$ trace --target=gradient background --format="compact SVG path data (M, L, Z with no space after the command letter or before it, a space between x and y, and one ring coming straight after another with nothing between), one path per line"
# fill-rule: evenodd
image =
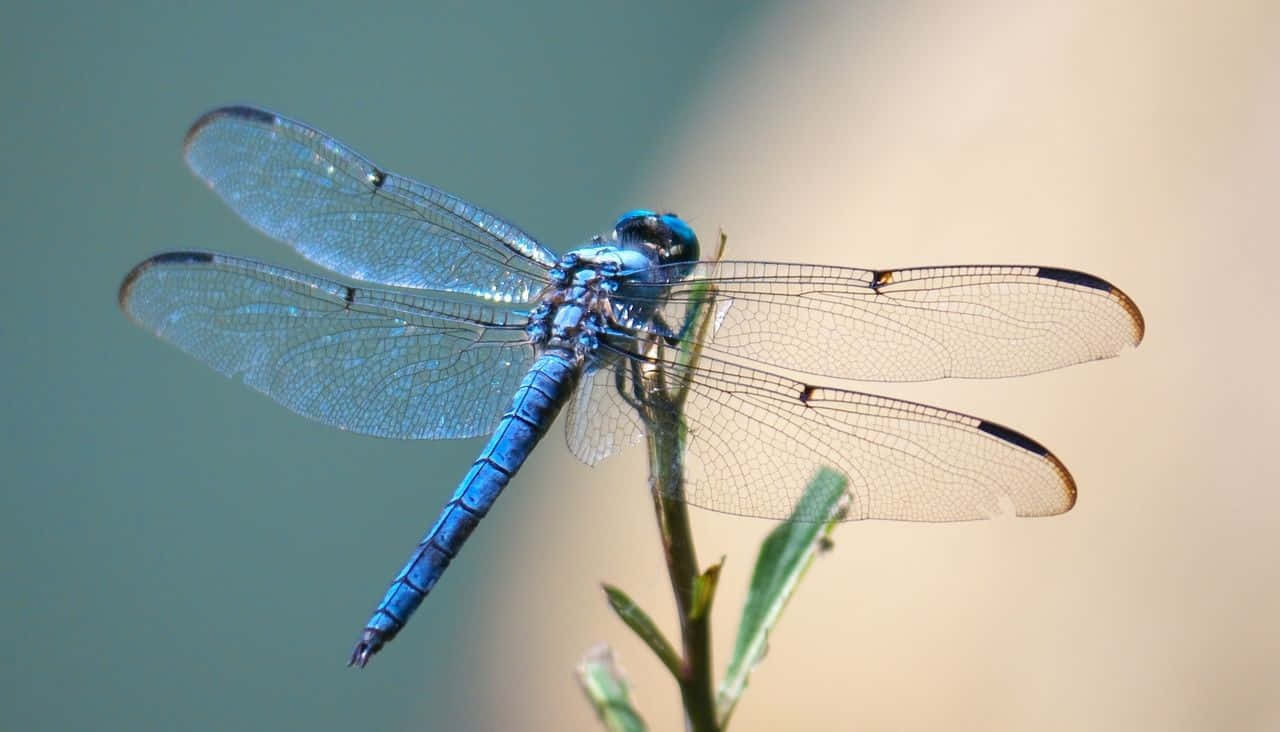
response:
M955 525L847 524L794 600L735 718L734 729L1280 729L1280 585L1276 336L1280 163L1280 7L1273 2L987 2L958 3L560 4L532 9L475 3L324 3L289 12L242 3L33 6L0 10L5 297L0 512L0 728L15 730L430 729L598 729L570 674L581 653L600 639L613 643L653 728L679 728L678 694L655 661L606 608L597 583L617 582L674 631L639 450L590 470L572 461L557 432L540 449L405 633L362 674L342 666L374 601L473 458L480 441L411 444L351 436L300 419L135 328L114 307L118 280L136 261L162 248L210 247L297 266L297 257L248 230L183 169L178 148L185 126L208 107L237 100L264 104L327 129L391 169L430 181L516 220L557 250L576 244L634 205L678 210L709 240L726 228L733 256L883 267L946 263L1027 262L1079 268L1110 278L1136 299L1148 319L1148 341L1120 359L1017 380L890 386L882 391L981 415L1023 429L1061 455L1080 483L1080 504L1065 517ZM715 613L717 668L723 670L754 549L771 524L694 512L701 559L728 556Z

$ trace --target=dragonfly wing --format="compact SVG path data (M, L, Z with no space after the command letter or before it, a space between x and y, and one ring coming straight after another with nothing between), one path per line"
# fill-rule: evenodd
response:
M555 264L555 255L509 222L434 187L384 170L337 140L300 122L251 107L230 107L213 110L195 122L185 139L185 157L192 170L226 201L235 212L260 231L291 246L308 259L328 269L353 279L397 286L463 292L502 302L529 301L546 282L545 270Z
M592 365L580 380L573 399L567 407L568 416L565 422L566 440L573 455L586 464L593 466L620 450L638 443L645 434L644 424L637 410L624 396L624 390L630 381L625 373L618 370L631 362L610 357L606 353L603 360Z
M716 359L704 353L696 370L685 369L670 361L661 362L670 389L688 387L682 417L687 428L683 496L673 496L696 506L727 513L775 519L786 519L798 505L806 485L823 465L848 477L851 502L847 518L942 522L988 518L1008 510L1020 516L1049 516L1070 510L1076 498L1075 483L1062 463L1039 443L1009 428L964 414L861 392L814 386ZM801 516L810 520L825 520L826 516ZM673 407L666 416L677 418ZM624 387L634 392L634 381Z
M689 276L670 285L659 276L654 284L631 284L615 298L623 306L655 304L670 327L679 327L702 287L715 287L715 319L703 351L719 358L750 361L804 373L854 380L915 381L942 378L989 378L1028 374L1111 356L1142 341L1144 325L1140 310L1124 293L1102 279L1076 271L1034 266L965 266L878 270L764 262L700 262Z
M119 304L136 322L224 374L234 376L299 414L345 430L382 437L435 439L479 436L491 432L534 358L519 315L498 307L384 290L357 288L241 258L203 252L172 252L142 262L123 280Z

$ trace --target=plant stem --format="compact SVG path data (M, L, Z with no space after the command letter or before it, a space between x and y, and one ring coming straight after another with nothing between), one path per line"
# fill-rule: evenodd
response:
M650 424L649 454L651 475L655 482L652 492L661 539L681 626L683 662L678 681L686 716L686 727L695 732L709 732L718 730L712 680L709 612L695 618L692 611L694 596L694 582L700 574L686 504L672 497L683 495L683 454L680 437L680 425L668 423Z
M711 318L714 289L708 285L694 287L690 295L690 305L680 331L682 338L670 373L660 366L643 388L644 395L638 404L646 426L651 486L657 522L680 621L683 656L678 680L686 717L686 728L692 732L719 732L712 675L710 612L695 612L695 583L700 575L684 492L684 451L686 438L683 409L689 386L689 374L696 366ZM724 254L726 238L722 231L713 260L718 261ZM664 346L660 341L653 344L661 352Z

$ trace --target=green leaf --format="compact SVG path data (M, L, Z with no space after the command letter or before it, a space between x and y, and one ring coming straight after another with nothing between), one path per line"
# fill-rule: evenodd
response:
M627 682L616 664L611 650L606 644L600 644L589 650L575 670L578 682L606 728L612 732L642 732L647 729L644 721L632 706Z
M721 570L723 566L724 558L722 557L720 561L707 569L695 579L693 589L693 601L689 612L691 620L700 620L706 615L710 608L718 582Z
M623 621L630 628L649 646L678 681L681 677L682 662L673 647L657 627L648 614L621 590L605 583L603 587L610 605Z
M722 725L727 722L747 684L750 673L763 659L769 634L817 553L829 547L829 534L840 519L845 506L847 479L824 466L807 487L790 520L777 526L763 542L754 570L731 662L717 695L717 705ZM827 516L826 522L798 521L795 517Z

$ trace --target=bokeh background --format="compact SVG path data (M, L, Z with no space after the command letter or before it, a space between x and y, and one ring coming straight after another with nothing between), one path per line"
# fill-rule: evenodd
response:
M368 611L471 460L480 442L397 443L347 435L300 419L135 328L115 308L118 279L138 260L162 248L209 247L299 266L296 256L250 231L183 170L178 147L187 124L208 107L239 100L269 106L329 130L391 169L433 182L513 219L559 250L607 227L618 212L638 205L679 210L709 239L723 226L734 256L878 267L971 262L1028 262L1086 269L1116 282L1138 301L1149 323L1146 343L1119 359L1022 379L884 387L885 392L981 415L1025 430L1060 454L1080 483L1080 504L1066 517L953 525L845 524L789 609L733 723L736 729L1266 730L1280 728L1280 516L1276 359L1280 222L1280 6L1272 2L654 3L442 4L386 1L375 4L11 4L0 10L5 311L1 317L0 728L12 730L433 729L597 729L570 671L590 644L612 642L653 729L679 728L678 694L652 657L606 609L598 582L618 583L675 632L639 450L590 470L573 462L557 432L544 443L404 634L363 673L342 666ZM754 551L770 523L695 512L701 558L728 557L715 613L717 668L723 670Z

